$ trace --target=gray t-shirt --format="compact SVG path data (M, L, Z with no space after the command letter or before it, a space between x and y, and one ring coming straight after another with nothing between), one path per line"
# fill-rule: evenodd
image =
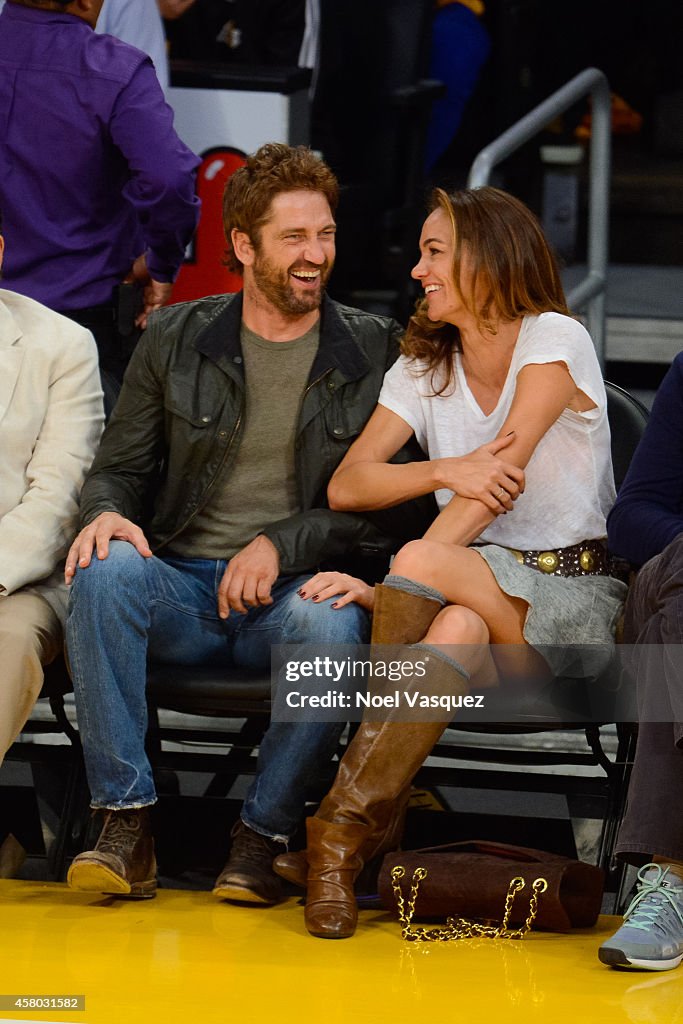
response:
M272 342L261 337L242 324L241 340L246 386L246 406L239 449L228 470L219 476L209 500L182 534L172 542L173 553L192 558L231 558L268 525L300 512L295 475L295 438L300 406L319 343L319 322L302 337L286 342Z

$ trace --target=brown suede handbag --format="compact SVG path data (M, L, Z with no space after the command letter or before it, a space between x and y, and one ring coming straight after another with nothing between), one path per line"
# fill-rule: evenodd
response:
M418 867L427 868L427 874L421 882L415 905L415 919L436 920L452 917L497 921L501 921L511 880L519 875L525 879L527 894L535 878L543 877L547 882L547 890L540 896L533 928L567 933L571 928L586 928L594 925L600 912L605 875L601 868L557 854L490 841L472 840L417 850L398 851L385 855L379 872L378 891L382 905L398 917L397 905L391 875L393 868L401 864L405 870L404 878L409 881ZM529 901L520 898L513 904L509 921L510 925L522 925L529 912Z

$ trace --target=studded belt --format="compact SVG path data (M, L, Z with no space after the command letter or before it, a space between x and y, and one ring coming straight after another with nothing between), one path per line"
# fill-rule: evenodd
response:
M519 563L549 575L568 577L592 575L617 575L613 568L612 562L604 542L600 540L587 540L574 545L558 549L525 551L510 549Z

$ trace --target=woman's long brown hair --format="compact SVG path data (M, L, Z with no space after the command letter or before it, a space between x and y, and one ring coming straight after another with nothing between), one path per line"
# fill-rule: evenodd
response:
M496 322L508 322L524 316L548 312L569 313L557 263L536 217L522 202L502 190L487 186L449 193L437 187L432 194L428 212L442 209L451 224L454 238L453 281L467 307L483 328L495 333ZM435 395L443 394L453 381L453 351L461 348L458 327L448 323L431 321L427 314L427 303L424 296L417 304L402 343L403 354L424 363L421 374L431 374L431 384ZM463 292L461 270L463 251L467 253L468 272L472 274L469 295ZM474 294L481 283L484 287L484 298L475 309Z

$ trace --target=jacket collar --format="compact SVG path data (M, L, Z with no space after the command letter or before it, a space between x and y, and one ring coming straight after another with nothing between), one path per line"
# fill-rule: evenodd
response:
M321 308L321 326L319 347L311 371L310 380L317 379L331 369L335 369L347 380L355 380L364 376L371 365L367 357L358 345L347 322L342 318L337 304L325 294ZM243 380L243 369L240 338L242 311L242 292L227 297L227 303L214 318L202 329L195 342L195 348L232 376L236 374Z
M339 305L325 295L321 308L321 331L319 348L311 370L311 380L316 379L329 369L336 369L347 381L358 380L370 370L370 362L356 341L348 324L341 316Z
M226 295L226 303L200 332L194 342L195 349L215 363L231 376L237 376L243 379L240 333L242 306L242 292L232 295Z

